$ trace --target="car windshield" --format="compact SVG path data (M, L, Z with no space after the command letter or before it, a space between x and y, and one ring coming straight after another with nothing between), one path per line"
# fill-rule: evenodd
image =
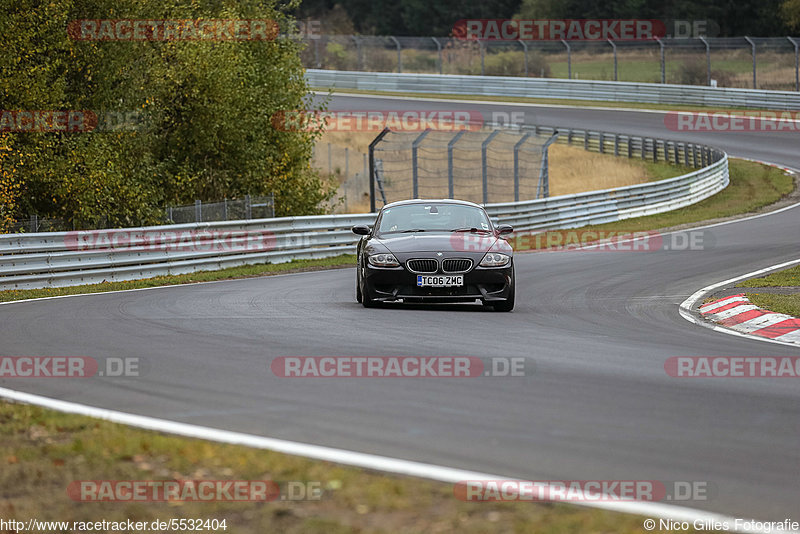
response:
M439 203L402 205L384 209L381 215L378 230L380 234L395 233L471 231L486 232L491 231L491 224L485 212L477 207L459 204Z

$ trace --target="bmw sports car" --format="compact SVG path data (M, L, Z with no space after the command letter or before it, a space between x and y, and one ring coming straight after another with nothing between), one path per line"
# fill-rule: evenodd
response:
M356 299L366 307L372 307L381 302L395 301L412 302L473 302L477 300L499 311L510 311L514 308L515 295L513 249L502 236L512 232L513 228L508 225L494 226L482 207L471 202L452 200L423 200L415 199L386 204L379 213L374 227L359 225L352 228L353 233L363 236L358 244Z

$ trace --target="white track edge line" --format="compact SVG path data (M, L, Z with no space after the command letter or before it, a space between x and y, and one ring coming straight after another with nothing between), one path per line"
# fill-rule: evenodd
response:
M746 279L755 277L795 265L800 264L800 259L796 259L789 261L774 265L707 286L697 291L682 302L679 306L679 312L681 317L690 322L713 330L719 332L764 342L768 342L798 348L798 344L789 342L785 342L769 338L744 333L715 324L704 321L695 316L693 308L696 303L707 294L716 289Z
M245 446L390 473L427 479L453 484L467 480L522 480L490 474L335 448L212 428L84 405L4 388L0 388L0 397L19 402L36 405L62 412L92 417L149 430L217 442ZM707 520L726 522L734 526L736 518L692 508L655 502L625 501L592 502L588 501L553 501L617 512L684 521ZM745 530L733 528L737 532L763 532L760 530ZM753 520L738 518L745 521Z

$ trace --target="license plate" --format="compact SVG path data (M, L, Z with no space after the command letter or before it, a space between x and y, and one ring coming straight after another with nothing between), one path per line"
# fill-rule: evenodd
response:
M458 287L464 285L463 279L463 275L443 276L433 276L417 275L417 287Z

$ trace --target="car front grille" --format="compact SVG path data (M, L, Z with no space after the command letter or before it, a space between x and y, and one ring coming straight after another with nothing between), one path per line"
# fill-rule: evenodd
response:
M434 259L411 259L406 262L406 265L409 270L416 273L433 273L437 272L438 268L438 261Z
M471 259L445 259L443 262L443 272L450 273L461 273L469 271L473 263Z

